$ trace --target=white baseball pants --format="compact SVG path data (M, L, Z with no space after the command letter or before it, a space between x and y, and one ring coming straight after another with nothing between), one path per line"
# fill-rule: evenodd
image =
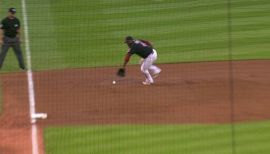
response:
M153 74L156 74L161 72L161 69L154 65L153 65L154 63L157 59L157 53L155 49L153 49L153 53L148 56L148 57L144 59L141 65L141 70L142 72L145 76L147 81L151 83L154 83L154 81L152 77Z

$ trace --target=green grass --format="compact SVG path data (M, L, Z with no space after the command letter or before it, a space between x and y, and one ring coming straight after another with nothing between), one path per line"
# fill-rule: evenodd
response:
M227 1L205 0L194 1L184 0L151 0L147 1L141 0L132 0L128 1L120 0L115 0L111 1L105 0L80 0L76 1L54 0L27 0L26 3L28 14L30 40L32 55L32 66L34 70L39 70L102 66L121 65L127 47L123 43L123 38L127 35L132 35L138 38L152 40L159 54L158 61L160 63L205 61L228 60L228 22ZM270 22L268 19L268 8L270 8L270 1L266 0L251 1L241 0L232 1L231 17L232 15L232 37L233 59L270 59L270 53L268 50L270 46L268 42L270 38ZM10 56L6 59L4 71L11 71L18 70L16 59ZM20 1L6 1L1 4L1 13L5 12L5 8L13 6L18 7L18 14L21 18L20 8ZM131 63L137 63L138 58L135 58Z
M85 154L169 154L177 154L181 153L188 154L232 154L232 148L233 142L231 125L120 125L108 126L90 126L54 127L45 128L45 135L44 135L46 151L47 154L72 154L76 153ZM237 154L257 154L258 152L261 154L266 154L270 153L270 139L270 122L253 122L255 123L239 124L235 125L235 150Z
M239 154L258 154L258 153L262 154L266 154L270 153L270 121L266 121L268 122L255 122L247 124L242 124L236 125L235 130L236 130L235 134L236 142L235 140L236 146L236 153Z
M218 152L221 154L225 154L230 152L231 147L230 126L196 126L164 125L142 126L144 125L125 126L120 125L116 126L94 126L54 128L49 128L45 129L45 138L46 154L59 154L63 153L70 154L78 153L83 154L168 154L166 153L175 154L183 153L188 154L198 154L196 153L205 154L214 154Z

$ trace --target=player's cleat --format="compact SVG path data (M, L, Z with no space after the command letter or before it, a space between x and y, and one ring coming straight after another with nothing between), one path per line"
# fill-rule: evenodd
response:
M154 84L147 80L141 83L144 85L149 85Z
M21 67L19 68L23 71L25 71L27 70L23 67Z

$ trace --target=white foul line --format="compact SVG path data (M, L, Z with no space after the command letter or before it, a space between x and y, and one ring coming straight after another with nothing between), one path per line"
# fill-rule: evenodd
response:
M24 25L25 43L26 56L27 60L27 69L28 67L27 73L28 85L29 103L30 118L32 125L31 133L32 149L32 154L39 154L38 141L38 132L36 122L36 118L31 118L33 117L31 116L36 114L35 109L35 100L34 85L32 73L31 64L31 52L29 44L28 27L27 11L26 10L25 0L21 0L23 19Z

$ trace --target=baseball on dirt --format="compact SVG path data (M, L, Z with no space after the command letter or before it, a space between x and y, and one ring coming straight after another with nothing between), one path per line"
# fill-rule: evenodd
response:
M113 80L112 84L116 84L116 82L117 81Z

